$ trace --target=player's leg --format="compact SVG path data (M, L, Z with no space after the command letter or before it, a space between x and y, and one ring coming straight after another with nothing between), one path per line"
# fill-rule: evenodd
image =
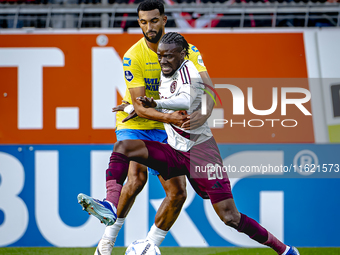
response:
M234 228L239 232L244 233L254 240L262 244L270 247L275 250L277 254L284 255L299 255L299 253L295 247L291 247L286 245L280 241L273 235L254 220L243 214L239 213L234 202L233 198L225 199L221 201L215 202L219 200L219 194L215 194L213 195L209 194L215 210L218 215L223 222L227 225Z
M130 161L134 161L157 170L162 174L166 176L170 176L171 171L169 171L167 166L175 163L175 157L169 157L169 151L173 152L169 145L158 142L143 140L125 140L123 141L118 141L115 145L112 153L110 159L109 167L106 171L106 187L107 193L105 201L101 202L83 194L78 194L78 200L84 209L98 218L107 225L111 225L115 222L112 222L111 218L117 218L111 207L116 211L122 187L127 175ZM107 214L111 214L109 222L105 220L106 214L104 217L100 216L103 210ZM79 198L85 196L86 199L79 199ZM148 157L151 151L152 156ZM176 168L176 164L171 168ZM101 210L96 210L98 206ZM94 209L94 211L90 211L89 209Z
M150 174L157 174L166 193L166 196L157 212L155 219L155 223L148 234L148 238L156 243L159 246L164 239L167 232L176 220L185 201L186 197L186 180L185 176L176 177L165 181L157 171L150 169ZM169 146L155 142L143 141L148 144L148 154L149 152L149 147L152 152L151 159L147 162L143 162L148 166L152 162L154 167L158 169L167 169L167 165L165 159L172 156L172 150ZM165 142L167 136L164 131L152 130L153 139ZM120 208L120 204L123 198L123 192L121 193L118 209L118 215ZM166 155L162 153L170 149L171 152ZM137 182L134 186L139 186L138 180L142 177L136 178ZM121 151L117 147L117 152L119 151L127 155L126 151ZM127 211L122 211L122 216L126 216ZM122 146L125 149L129 150L123 142ZM123 188L124 189L127 184L125 184ZM130 207L126 207L128 211ZM128 183L130 178L130 172L129 176Z
M177 219L180 213L182 207L186 199L186 176L181 176L175 177L165 181L162 176L158 175L160 181L166 193L166 196L162 203L157 211L155 218L155 222L148 234L147 239L151 240L158 246L162 243L167 233Z
M117 213L117 218L125 218L129 212L134 202L136 197L142 190L147 181L148 176L147 173L147 167L141 164L137 163L133 161L130 162L128 173L128 177L127 181L123 187L121 193L118 204Z
M146 163L148 158L148 151L145 144L142 140L125 140L116 142L115 146L110 158L109 168L106 171L107 200L114 204L117 208L118 204L121 190L124 182L128 173L129 166L130 160L142 163ZM137 170L135 177L139 178L139 174ZM117 190L119 190L119 194L117 194Z
M117 219L115 223L111 226L107 226L103 235L100 241L96 250L95 255L99 254L106 255L110 255L113 249L114 244L120 230L121 229L126 217L130 210L134 202L136 197L143 188L147 180L147 167L144 166L133 161L130 161L128 176L128 180L124 185L122 189L118 204L117 213ZM166 144L167 138L167 133L163 130L139 130L123 129L121 130L116 130L117 140L120 141L130 139L137 139L158 141ZM150 170L152 174L157 175L156 171Z
M136 161L140 160L142 162L146 161L148 157L148 151L143 141L141 140L124 140L116 143L110 158L109 168L106 171L106 188L107 192L105 201L100 201L81 193L78 196L78 201L82 206L84 210L98 218L102 222L107 225L112 225L117 218L116 211L122 187L128 173L129 163L130 159Z
M147 180L147 167L144 166L133 161L131 161L129 165L128 178L121 191L117 209L117 220L113 225L105 227L105 231L101 239L98 244L95 255L99 254L104 255L110 255L112 251L114 245L119 232L122 227L126 217L130 210L135 200L136 196L140 193L144 186Z
M176 220L186 199L187 195L186 190L186 176L181 176L175 177L165 181L159 174L159 179L166 193L166 196L159 208L156 214L155 221L155 225L161 229L165 230L169 230Z
M151 130L143 130L123 129L121 130L117 130L116 133L118 142L114 145L114 152L119 154L120 153L129 157L137 157L133 160L144 162L147 157L147 151L145 148L145 143L133 142L139 140L147 140L158 141L166 144L167 136L166 131L157 129ZM119 199L120 200L117 213L119 218L126 217L134 202L135 198L143 188L147 180L147 167L134 161L130 161L128 177L128 181L127 182L122 189L122 192ZM143 154L139 153L139 149L143 150ZM114 161L113 154L111 157L111 161ZM138 143L140 144L140 148L138 144ZM116 155L115 157L120 157Z
M217 214L224 223L229 226L234 228L238 231L246 234L255 241L273 248L278 254L293 255L299 255L298 251L293 247L287 246L281 242L274 236L254 220L245 215L238 212L233 199L230 183L226 172L222 171L223 162L220 156L217 145L213 138L211 138L205 142L193 147L190 151L190 165L192 170L190 173L192 185L197 187L208 194L212 204ZM218 167L211 168L205 172L195 172L195 165L204 166L212 165Z
M176 158L174 150L168 145L158 142L143 140L124 140L116 143L112 154L111 154L109 167L106 172L106 177L107 195L106 200L112 204L117 205L119 200L119 196L122 186L127 174L130 160L135 161L159 171L162 176L167 179L171 176L172 171L168 169L182 169L179 162L176 162ZM100 215L92 214L98 218L102 217ZM181 172L177 171L177 175L181 175ZM119 222L121 226L124 222Z

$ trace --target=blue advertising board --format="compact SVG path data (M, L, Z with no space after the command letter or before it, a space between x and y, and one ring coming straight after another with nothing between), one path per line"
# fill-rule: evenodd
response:
M95 246L101 237L105 227L95 218L86 214L77 202L77 194L81 192L101 199L105 197L105 172L112 147L111 145L11 145L0 147L0 246L39 246L84 247ZM244 213L258 221L285 243L303 247L324 246L340 246L337 231L340 227L340 222L337 218L340 210L339 189L340 184L339 159L340 144L319 145L313 144L227 144L220 144L219 147L225 168L231 180L235 202L240 212ZM238 246L253 247L258 245L245 236L224 225L215 214L209 201L200 199L188 184L188 196L180 216L161 246ZM116 246L125 246L134 240L144 238L153 223L157 209L165 195L157 177L150 176L147 185L138 197L117 239ZM311 168L298 168L307 165Z

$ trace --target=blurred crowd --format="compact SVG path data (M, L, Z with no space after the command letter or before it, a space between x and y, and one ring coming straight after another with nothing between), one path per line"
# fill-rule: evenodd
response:
M195 28L227 28L250 27L340 27L340 21L339 0L164 0L168 6L180 4L189 3L195 11L189 12L180 12L166 13L168 17L167 27L173 27L186 29ZM37 12L31 11L31 13L14 11L0 13L0 28L20 28L24 27L45 28L85 28L89 27L94 28L98 27L105 28L111 27L118 28L122 28L125 32L130 28L138 28L137 15L134 8L130 9L134 12L127 13L111 11L105 13L91 12L90 11L84 12L83 9L88 8L105 6L109 9L111 4L119 8L119 4L132 4L135 6L144 0L0 0L0 7L16 6L23 10L25 6L29 6L31 10L37 5ZM319 7L324 5L326 12L318 10L314 12L310 9L300 12L293 9L293 12L279 12L273 13L265 7L271 3L275 3L297 9L293 6L308 6L311 4L320 9ZM217 3L237 8L237 12L207 13L201 13L199 7L201 3ZM48 8L42 12L40 7L49 6L46 4L53 4L53 8L72 6L81 4L83 8L73 8L74 12L63 13L57 12L51 13L52 8ZM243 12L239 6L243 6L261 6L255 13Z
M172 1L172 2L180 4L183 3L221 3L230 2L231 4L235 2L237 3L246 2L251 2L255 3L260 2L269 2L273 3L278 2L278 3L289 2L297 2L295 3L303 2L308 3L306 2L319 3L332 2L330 3L340 2L340 0L176 0ZM0 3L19 4L23 3L28 4L83 4L81 3L88 4L98 4L102 3L102 0L0 0ZM114 3L121 4L130 4L132 3L137 4L143 0L105 0L105 3L114 4Z

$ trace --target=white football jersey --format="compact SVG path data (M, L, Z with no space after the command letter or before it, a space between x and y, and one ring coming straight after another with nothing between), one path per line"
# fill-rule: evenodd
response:
M177 71L170 77L164 77L162 73L159 90L160 99L156 100L157 106L156 108L162 109L162 112L167 113L171 113L178 110L186 110L189 115L200 106L203 93L204 85L200 75L195 66L190 60L185 60ZM193 145L201 143L211 138L212 134L206 121L203 125L196 129L190 130L185 130L171 124L163 123L168 136L168 144L176 150L185 151L190 150Z

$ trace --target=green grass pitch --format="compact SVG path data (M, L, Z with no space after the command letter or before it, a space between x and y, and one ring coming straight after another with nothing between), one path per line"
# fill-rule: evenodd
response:
M160 248L162 255L275 255L275 252L268 248L225 248L221 247L211 248L196 248L162 247ZM17 255L84 255L93 255L96 248L59 248L51 247L53 248L41 247L17 248L0 248L0 254ZM340 248L299 248L300 254L303 255L340 255ZM126 248L122 247L115 247L113 251L112 255L123 255Z

